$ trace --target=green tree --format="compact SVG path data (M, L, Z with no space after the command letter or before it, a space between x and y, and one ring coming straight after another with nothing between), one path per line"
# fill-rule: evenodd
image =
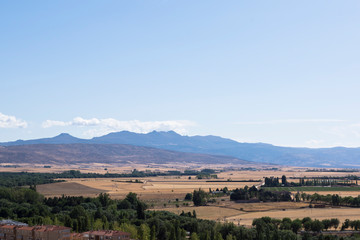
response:
M135 193L129 192L126 197L125 200L127 200L133 207L134 208L135 208L138 201L137 196L137 194Z
M229 234L226 236L226 240L233 240L234 239L232 234Z
M96 219L94 223L93 224L93 229L96 230L102 230L103 228L103 223L101 219Z
M184 199L184 200L191 201L192 199L192 193L187 193Z
M138 200L136 209L137 211L137 218L140 219L144 220L145 218L145 210L146 208L145 203L143 203L139 201Z
M338 227L340 222L339 221L337 218L333 218L329 221L331 221L331 226L335 228L336 230Z
M287 180L285 175L283 175L282 178L282 183L285 187L287 184Z
M193 240L200 240L196 232L193 232L191 235L190 239Z
M302 227L302 223L300 219L294 219L296 220L292 221L291 226L291 230L295 233L297 233Z
M151 231L148 225L144 223L142 224L141 224L138 231L139 239L140 240L150 240L151 235Z
M109 196L109 194L105 193L100 193L98 197L99 200L103 207L107 207L110 204L111 200Z
M319 220L315 219L316 220L312 221L311 226L311 230L315 232L319 232L323 230L324 228L324 227L323 223Z
M156 228L154 224L151 229L151 235L150 233L151 237L150 235L151 240L156 240Z
M280 229L283 230L291 230L292 228L292 222L290 218L283 218L283 219L280 225Z
M215 235L215 240L223 240L223 238L220 232L217 232Z
M329 219L325 219L321 221L323 225L325 230L328 230L331 226L331 220Z
M202 206L206 204L206 199L207 195L204 190L199 189L198 191L196 190L194 190L193 195L193 201L195 206Z
M128 223L122 223L120 226L120 230L126 232L130 233L131 235L130 237L133 239L137 239L138 237L138 232L136 226L133 225Z

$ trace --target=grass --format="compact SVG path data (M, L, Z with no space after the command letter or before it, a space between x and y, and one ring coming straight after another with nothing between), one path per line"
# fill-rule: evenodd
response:
M271 191L284 191L297 192L297 191L301 192L314 191L314 192L321 191L327 191L325 192L334 191L360 191L360 186L352 187L338 187L340 186L334 187L315 186L302 186L300 187L263 187L263 189Z

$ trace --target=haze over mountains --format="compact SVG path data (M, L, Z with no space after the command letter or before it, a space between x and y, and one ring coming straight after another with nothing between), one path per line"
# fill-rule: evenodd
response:
M314 167L338 167L349 168L360 167L360 148L348 148L342 147L314 149L308 148L302 148L280 147L262 143L240 143L233 140L223 138L215 136L182 136L172 131L166 132L158 132L154 131L147 134L141 134L125 131L108 134L100 137L96 137L91 140L76 138L68 134L61 134L53 138L48 138L24 141L20 140L13 142L0 143L3 146L29 145L38 144L74 144L77 146L87 144L106 145L126 144L138 146L155 148L180 152L218 155L216 160L225 163L231 159L240 159L257 162L295 166ZM229 156L230 158L223 158L219 156Z
M128 164L132 163L141 164L160 164L183 163L206 164L213 164L226 163L238 165L246 165L254 163L227 156L219 156L204 154L172 151L154 148L121 144L91 144L73 143L71 144L32 144L0 147L0 163L12 163L53 164L57 165L62 164L83 164L90 163L119 164Z

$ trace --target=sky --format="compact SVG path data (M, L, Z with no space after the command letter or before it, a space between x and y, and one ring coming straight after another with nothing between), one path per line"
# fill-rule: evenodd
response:
M0 1L0 142L56 136L64 132L80 138L89 138L123 130L138 132L163 131L173 130L184 135L215 135L243 142L262 142L282 146L307 147L331 147L335 146L360 147L360 4L359 0L337 1L328 0L310 1L246 1L134 0L94 1L90 0L14 1Z

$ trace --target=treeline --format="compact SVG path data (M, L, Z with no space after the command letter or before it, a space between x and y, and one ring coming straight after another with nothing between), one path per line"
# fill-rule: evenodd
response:
M55 178L53 174L41 173L37 173L17 172L0 172L0 186L5 187L30 186L29 185L35 186L35 185L51 183L58 182L62 182L59 180L55 180Z
M216 189L214 192L210 187L209 192L205 192L205 191L201 189L192 191L194 193L187 193L184 200L190 201L192 200L195 206L204 206L210 203L216 203L216 197L221 197L226 195L230 195L230 200L235 201L263 201L267 202L286 201L292 201L291 193L287 191L269 191L262 189L258 190L255 186L250 187L246 186L243 188L238 188L230 191L226 186L222 189Z
M130 173L107 173L103 174L97 173L82 173L77 170L73 170L65 171L61 173L39 173L17 172L0 172L0 186L7 187L12 187L34 185L44 184L58 182L62 181L54 179L69 178L114 178L143 177L166 176L175 176L188 175L199 176L199 179L203 178L212 177L216 178L216 175L211 174L216 170L208 169L204 169L200 171L192 170L186 170L183 172L178 171L158 172L153 172L148 170L144 171L139 171L135 169Z
M165 173L146 171L139 171L135 169L132 172L127 174L109 173L102 174L98 173L81 173L80 171L76 170L65 171L61 173L39 173L17 172L0 172L0 186L9 187L23 186L30 185L37 185L58 182L61 180L54 180L61 178L113 178L136 177L144 177L159 176L170 175L170 173Z
M297 193L296 192L295 197L296 200L300 198L310 200L312 204L313 203L324 203L329 204L333 206L345 206L356 207L360 207L360 196L356 197L348 196L342 197L337 194L332 194L334 195L329 194L325 195L321 195L317 193L310 195L303 193Z
M230 195L230 200L236 201L239 200L250 200L269 201L291 201L291 193L287 191L269 191L262 189L258 190L255 186L250 187L246 186L243 188L238 188L232 191Z
M339 238L338 236L325 236L319 233L323 231L331 228L336 229L338 228L340 223L337 218L318 220L317 219L313 220L308 217L302 219L298 219L292 220L289 218L283 218L282 220L268 217L263 217L258 219L254 219L252 224L256 230L256 239L260 240L277 239L282 239L297 240L298 238L298 233L303 230L301 239L349 239L344 237Z
M309 169L305 171L307 172L359 172L359 169L329 169L323 168L325 169Z
M278 219L267 217L263 217L258 219L254 219L252 224L256 230L256 239L281 239L281 236L286 236L285 240L286 239L299 239L298 236L299 232L302 236L301 240L302 239L344 239L359 239L355 236L343 237L339 237L335 235L327 235L325 231L332 230L341 230L339 231L349 230L360 231L360 220L352 220L346 219L340 227L340 221L336 218L326 219L320 220L314 219L314 220L309 217L306 217L302 219L298 219L292 220L289 218ZM351 233L348 235L356 235L356 233ZM284 231L281 233L278 231L280 230Z
M289 187L310 186L322 186L341 185L348 186L352 184L351 180L356 180L356 186L357 184L358 176L338 177L315 177L309 178L305 177L301 178L296 178L300 180L299 181L298 183L294 182L291 182L287 181L287 179L285 175L283 175L282 178L274 177L265 177L264 183L265 181L264 187Z

